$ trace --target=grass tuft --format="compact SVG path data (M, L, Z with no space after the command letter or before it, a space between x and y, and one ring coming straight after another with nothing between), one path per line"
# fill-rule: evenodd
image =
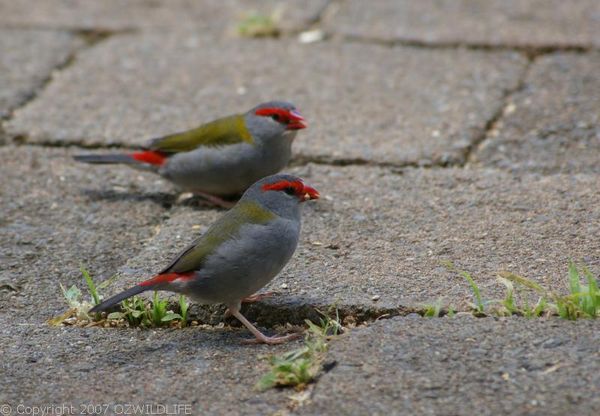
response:
M570 260L568 268L568 293L563 295L552 292L531 279L509 272L504 271L499 273L498 281L505 286L505 297L500 300L483 301L479 288L469 273L456 269L452 263L448 262L444 263L449 269L456 272L467 280L473 292L476 303L472 304L473 313L479 316L493 315L498 316L506 316L517 315L530 318L544 316L557 315L564 319L575 320L581 318L597 318L600 314L600 293L597 280L586 266L580 267ZM526 292L533 292L539 295L538 300L534 305L529 305L527 293L519 298L523 298L519 303L516 288ZM424 314L430 313L434 314L435 310L426 309Z
M271 15L267 15L256 12L252 12L248 13L241 18L237 26L237 31L240 36L252 38L271 37L277 37L280 35L281 31L279 27L279 22L281 18L281 11L275 10Z
M486 302L484 302L479 288L472 276L466 271L457 269L455 265L451 261L447 261L442 263L448 269L457 273L461 276L467 281L471 288L473 293L475 302L470 304L474 310L474 314L481 316L485 316L485 308Z
M424 310L423 315L425 317L435 318L440 317L440 315L442 307L442 299L438 299L434 304L428 305L423 305Z
M92 298L93 304L94 305L98 305L100 302L100 298L95 284L88 271L84 267L82 263L80 266L80 270L86 282Z
M342 332L343 328L339 319L339 315L336 309L335 318L331 318L324 314L318 325L306 319L308 327L303 346L280 355L274 355L269 358L270 368L269 372L262 377L256 385L257 390L263 391L275 387L294 387L298 390L302 390L310 383L315 380L322 368L328 347L328 341Z
M51 325L74 324L88 324L92 322L99 323L106 321L112 326L116 326L121 322L126 322L129 326L158 327L167 325L172 326L176 324L181 327L187 326L189 306L184 296L180 296L179 301L180 313L176 313L168 309L168 301L159 298L158 292L154 292L153 300L149 302L142 298L137 296L124 300L121 305L121 311L109 313L104 320L101 313L89 315L89 311L92 307L100 303L102 298L99 289L104 289L114 282L116 275L100 284L96 285L88 271L82 265L80 269L89 291L91 302L84 300L82 291L74 285L67 289L60 285L63 295L69 306L69 310L62 314L48 321Z

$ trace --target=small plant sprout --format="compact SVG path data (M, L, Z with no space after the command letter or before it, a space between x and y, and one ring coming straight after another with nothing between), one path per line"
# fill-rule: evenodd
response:
M165 300L161 300L158 295L158 291L154 291L152 305L149 309L149 319L154 326L159 327L164 323L163 318L165 318L167 314L167 310L168 302Z
M86 282L92 298L93 304L94 305L98 305L100 302L100 297L97 290L96 286L88 271L88 270L85 269L83 265L80 265L80 270Z
M563 296L555 296L555 300L559 316L565 319L575 320L581 317L586 318L594 318L598 317L600 310L600 293L597 281L587 267L582 267L582 276L577 266L571 261L568 268L569 276L569 284L570 294ZM587 285L580 283L584 276L587 281Z
M186 300L185 296L181 295L180 296L179 300L180 312L181 326L182 328L187 326L188 318L188 313L189 305Z
M438 299L434 304L430 305L424 305L424 309L423 316L426 317L434 317L436 318L440 316L440 314L442 307L442 299Z
M514 292L514 287L513 283L509 280L503 277L498 277L498 280L504 285L506 289L505 298L501 302L502 307L503 305L504 310L500 310L499 314L503 315L507 315L509 316L517 313L518 309L515 303Z
M261 14L257 12L251 12L244 15L240 20L237 26L238 34L243 37L257 38L262 37L277 37L280 33L279 22L281 19L283 9L279 8L269 15Z
M132 298L126 299L122 302L122 312L113 312L107 315L107 320L116 320L125 319L132 326L150 326L147 318L145 301L140 297L134 296Z
M294 387L298 390L302 390L317 377L322 368L328 346L327 341L339 334L343 329L340 323L339 316L336 309L336 317L332 319L325 314L318 325L306 319L308 327L303 346L299 348L277 356L271 356L269 360L271 368L269 372L262 377L256 385L257 389L263 391L275 387Z
M122 311L110 313L107 317L108 320L126 320L130 326L155 327L163 326L173 321L180 321L180 326L184 328L187 324L187 318L188 304L183 296L179 297L180 314L167 309L168 307L168 300L160 298L156 290L153 296L152 302L147 302L141 297L137 296L127 299L122 302Z
M99 302L99 296L95 285L88 271L81 265L80 270L88 286L91 296L91 302L83 300L83 296L81 291L77 286L73 285L68 289L59 283L61 290L66 301L70 308L63 314L53 318L48 321L49 324L56 326L72 320L91 320L88 311Z
M469 273L463 270L458 270L453 263L449 261L442 262L442 264L450 270L457 273L463 277L467 281L471 288L474 296L475 303L470 303L470 305L474 310L475 315L485 315L485 303L482 298L479 288L475 281Z

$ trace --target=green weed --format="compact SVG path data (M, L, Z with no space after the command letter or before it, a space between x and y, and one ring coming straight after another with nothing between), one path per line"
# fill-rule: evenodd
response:
M155 291L152 302L148 302L142 298L137 296L124 300L121 305L122 310L118 312L112 312L105 318L109 321L125 320L131 326L157 327L165 325L173 321L179 321L181 327L185 327L187 323L188 304L182 295L179 300L180 314L167 310L169 301L160 299ZM94 306L100 303L103 297L99 292L114 282L116 275L97 285L93 280L88 270L81 266L80 270L85 281L89 292L91 301L84 300L82 291L74 285L67 289L60 284L63 295L70 308L64 313L47 321L52 325L60 325L64 323L77 324L78 322L85 323L96 320L100 320L100 314L89 315L88 311Z
M440 299L435 303L431 305L424 305L424 311L423 316L426 317L436 317L436 318L440 316L440 314L442 306L442 300Z
M458 270L450 263L446 263L447 267L464 277L468 282L473 292L476 303L471 305L475 314L503 316L517 315L530 318L544 316L557 315L564 319L575 320L581 318L597 318L600 314L600 292L596 278L586 266L579 268L571 260L568 267L568 285L569 293L565 295L558 294L542 286L534 281L510 272L500 272L498 279L505 287L505 294L502 300L483 301L480 291L471 275L464 271ZM521 296L522 300L519 303L515 286L524 292L533 292L538 295L538 301L533 305L529 304L527 293ZM426 308L426 313L430 311Z
M80 270L86 282L91 295L93 301L93 305L98 305L100 302L100 298L95 284L88 271L88 270L85 269L83 265L80 265Z
M471 288L473 293L475 302L469 305L474 309L474 313L477 315L485 315L485 306L486 302L483 301L480 290L478 286L472 276L466 271L457 269L452 262L447 261L443 263L448 269L457 273L461 276L467 281Z
M241 19L237 26L237 31L240 36L253 38L264 37L276 37L280 35L280 30L278 22L281 20L281 12L277 10L270 15L266 15L255 12L248 13Z
M565 319L575 320L581 317L586 318L594 318L598 317L600 309L600 293L597 281L587 267L582 267L581 273L576 265L572 262L569 263L569 284L570 294L563 296L557 296L554 298L559 316ZM580 283L583 278L587 281L587 285Z
M270 357L270 371L262 377L256 385L257 389L263 391L275 387L294 387L300 390L315 379L321 370L328 346L328 340L341 332L343 328L340 323L339 316L336 309L335 319L324 314L318 325L306 319L308 327L303 347L279 355Z
M188 305L183 296L180 297L179 302L182 314L174 313L173 311L167 310L169 301L159 298L157 290L155 291L151 302L149 303L142 298L137 296L127 299L122 302L122 311L110 313L107 317L108 320L126 320L130 326L155 327L163 326L173 321L180 321L180 326L184 328L187 324L187 315Z

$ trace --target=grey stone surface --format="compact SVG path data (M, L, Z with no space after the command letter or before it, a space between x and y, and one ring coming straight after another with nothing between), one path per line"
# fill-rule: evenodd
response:
M426 169L407 169L400 173L387 169L368 167L339 167L310 165L292 170L321 192L323 199L305 204L300 246L290 264L267 288L280 293L270 301L275 305L352 305L364 308L412 308L441 299L454 307L465 308L473 297L466 280L443 267L442 261L451 261L474 276L486 299L503 298L504 288L496 279L498 271L507 270L526 276L557 292L567 290L567 267L569 259L582 260L597 274L600 270L600 242L594 237L600 233L600 200L598 194L589 190L598 184L597 176L580 174L576 176L558 175L547 177L533 175L513 176L500 170ZM184 206L175 211L141 253L121 269L123 276L114 288L128 286L160 269L221 214L214 211L193 210ZM372 301L373 296L380 296L377 302Z
M146 240L151 238L164 213L169 189L152 175L138 172L125 168L90 167L73 162L69 156L76 151L25 146L21 147L4 146L0 150L2 162L0 166L0 193L2 201L0 208L0 282L3 286L0 291L0 314L6 314L22 321L41 322L65 310L66 305L58 283L68 286L76 284L81 288L86 287L78 266L83 263L100 280L111 276L114 270L140 251ZM15 287L18 291L6 290L5 284ZM103 184L102 189L97 188L99 182Z
M372 322L386 314L405 314L438 300L464 311L473 297L466 281L440 264L447 259L473 275L486 301L503 297L505 288L496 280L496 271L509 270L533 279L556 292L566 292L568 259L586 263L597 277L600 273L600 195L598 191L598 53L582 49L598 46L598 2L514 1L333 2L325 14L325 28L331 32L415 44L434 43L445 47L390 47L372 42L345 42L336 37L321 43L301 44L292 36L259 40L238 38L233 31L240 15L255 7L265 14L284 4L282 27L288 31L307 26L326 1L296 2L226 0L221 2L181 0L0 1L0 111L8 137L35 145L0 147L0 405L73 405L80 414L79 404L107 405L106 414L124 413L128 404L167 405L190 405L193 414L491 414L598 415L599 333L597 321L548 319L477 319L468 313L449 318L423 319L413 313L403 318ZM368 321L330 342L329 371L294 402L291 390L254 391L253 385L268 368L264 356L298 347L299 342L273 347L241 345L251 335L234 319L223 319L223 309L191 307L192 315L220 326L171 329L49 327L46 320L67 310L58 285L85 287L78 265L83 262L98 282L118 273L121 278L102 294L107 295L153 274L224 212L176 200L178 191L157 176L125 167L80 165L70 160L74 153L113 151L108 149L81 150L69 144L137 146L152 137L182 129L272 98L292 99L310 121L295 143L296 166L290 169L321 191L322 199L306 204L300 248L288 266L267 289L277 291L272 299L244 307L243 313L269 334L279 331L277 323L300 323L336 303L345 316ZM532 65L519 53L446 47L455 45L581 48L578 54L560 53L535 58ZM399 166L462 161L502 108L503 112L466 168L416 168ZM82 51L59 73L52 73L82 43L64 30L112 36Z
M8 116L12 110L24 102L35 93L38 87L49 77L55 68L66 61L69 56L82 42L70 34L62 32L53 32L30 30L16 30L0 29L0 87L0 119Z
M560 172L570 173L583 172L600 173L600 80L598 76L600 72L600 54L592 53L583 55L559 53L538 58L533 65L525 82L523 90L510 97L504 115L489 134L473 158L473 162L514 170L532 170L545 173Z
M321 378L313 391L312 403L301 409L300 414L389 415L473 415L563 415L567 414L594 415L600 413L600 397L597 389L600 384L600 333L597 322L579 321L508 319L499 320L458 317L439 319L415 318L399 318L375 323L367 328L354 330L342 339L332 342L328 360L337 362L337 366Z
M19 404L26 406L73 405L77 411L63 414L83 414L80 405L108 406L98 408L106 415L134 413L128 405L152 405L154 410L146 410L137 414L222 414L241 415L272 414L286 406L290 392L273 390L259 394L253 386L267 370L266 355L295 347L294 343L276 347L270 346L242 345L240 341L246 337L245 332L226 329L207 330L193 327L182 330L124 330L89 328L58 328L10 323L12 325L0 325L0 334L5 341L0 344L2 380L3 387L0 393L0 404L12 405L13 415L17 413ZM187 406L191 413L185 408L174 408L177 404ZM169 413L159 407L169 405Z
M525 59L518 54L454 50L448 51L385 47L373 45L325 43L302 45L293 40L244 40L177 33L168 35L147 34L115 37L80 55L77 64L62 72L38 100L17 113L7 126L8 134L26 136L32 142L139 145L152 137L193 127L212 118L247 109L259 102L275 98L288 99L296 103L309 120L309 129L301 133L295 146L296 152L306 157L330 160L363 160L392 163L409 164L462 160L466 148L484 133L485 124L502 105L505 91L516 87L525 67Z
M150 30L176 30L184 27L194 30L234 30L238 22L253 13L279 16L279 26L285 30L297 30L307 26L316 18L327 3L327 0L294 0L290 1L272 0L148 0L42 0L22 1L0 0L0 25L16 27L38 27L109 31L119 31L135 29Z
M419 1L401 0L378 0L374 1L351 0L340 3L336 13L332 13L326 21L327 31L351 36L387 40L412 41L428 44L470 44L495 46L502 45L522 47L600 47L600 4L594 0L581 0L574 2L566 2L559 0L492 0L488 1L468 0L459 1L447 0L423 0Z

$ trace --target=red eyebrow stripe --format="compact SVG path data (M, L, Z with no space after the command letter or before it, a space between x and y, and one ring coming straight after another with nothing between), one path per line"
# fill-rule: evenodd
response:
M267 116L278 115L281 121L286 123L290 121L304 121L305 119L300 114L297 110L288 110L280 108L270 107L266 108L263 108L256 110L255 114L261 116Z
M286 188L291 187L295 189L295 194L299 194L303 193L304 188L304 184L300 181L293 181L283 180L270 184L266 184L262 186L262 190L265 191L273 190L275 191L282 190Z

